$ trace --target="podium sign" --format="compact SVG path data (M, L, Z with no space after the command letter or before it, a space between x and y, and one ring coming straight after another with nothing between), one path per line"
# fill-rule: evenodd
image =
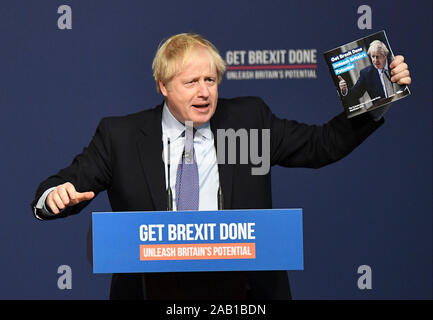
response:
M184 211L154 212L97 212L92 214L93 240L93 261L94 273L178 272L213 271L282 270L303 270L303 262L302 209L271 209L265 210Z

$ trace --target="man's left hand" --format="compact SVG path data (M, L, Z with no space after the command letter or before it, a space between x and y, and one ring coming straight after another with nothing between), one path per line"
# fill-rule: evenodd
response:
M390 65L391 75L391 80L392 82L396 82L401 85L409 85L411 84L411 80L410 73L408 67L408 66L404 61L404 57L400 55L399 56L395 56L395 58Z

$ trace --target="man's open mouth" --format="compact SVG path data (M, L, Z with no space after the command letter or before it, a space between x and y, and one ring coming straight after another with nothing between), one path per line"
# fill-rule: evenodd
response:
M210 104L199 104L195 105L192 105L193 107L203 109L209 107Z

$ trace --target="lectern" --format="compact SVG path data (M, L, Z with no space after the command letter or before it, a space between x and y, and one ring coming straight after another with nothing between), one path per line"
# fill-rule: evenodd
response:
M93 263L94 273L124 273L171 272L228 271L291 270L303 270L303 252L302 209L267 209L261 210L181 211L149 212L93 212L92 217L93 239Z

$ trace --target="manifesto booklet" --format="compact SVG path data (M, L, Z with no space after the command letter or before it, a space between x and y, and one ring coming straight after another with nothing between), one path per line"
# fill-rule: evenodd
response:
M410 94L408 87L391 82L391 76L389 66L394 59L394 55L389 44L385 31L381 31L325 52L324 56L348 119L363 113L383 107Z

